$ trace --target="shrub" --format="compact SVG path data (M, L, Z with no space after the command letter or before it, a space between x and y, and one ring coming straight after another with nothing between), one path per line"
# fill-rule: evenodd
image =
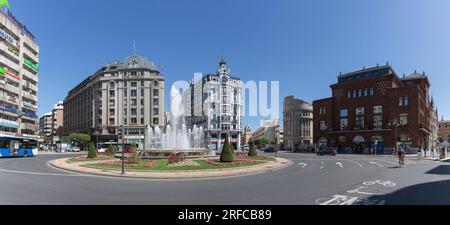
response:
M137 148L134 146L133 145L130 149L131 156L128 160L128 162L133 163L139 163L141 161L141 157L139 156L137 152Z
M258 156L256 148L254 144L252 142L250 150L248 154L248 156L252 157L256 157Z
M97 149L95 147L94 143L91 142L89 146L88 157L86 157L90 159L97 158Z
M226 135L225 144L224 144L220 159L220 162L225 162L223 163L232 162L234 161L234 151L229 141L229 137L230 136Z
M116 152L116 151L112 145L109 145L107 152L108 155L115 156Z
M178 156L174 154L171 154L168 159L169 163L169 164L173 164L178 162L179 160Z

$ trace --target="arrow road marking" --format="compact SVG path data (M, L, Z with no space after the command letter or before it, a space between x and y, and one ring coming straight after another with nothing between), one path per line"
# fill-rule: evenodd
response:
M376 165L380 167L384 167L384 166L376 162L368 162L371 164Z
M298 165L303 167L301 168L305 168L309 165L305 163L299 163Z
M342 169L343 167L343 163L339 162L335 163L340 166Z

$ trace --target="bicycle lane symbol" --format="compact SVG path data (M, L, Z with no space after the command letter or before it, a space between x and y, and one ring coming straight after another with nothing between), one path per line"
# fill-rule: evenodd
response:
M378 180L374 181L367 181L362 184L366 186L360 186L353 190L348 190L347 193L361 196L361 195L365 196L363 199L359 200L359 197L353 196L339 195L335 195L331 198L324 198L316 200L316 204L321 205L355 205L353 204L360 205L384 205L386 201L382 200L370 200L365 197L370 196L378 196L386 194L384 193L378 193L368 192L367 189L376 185L380 185L386 188L391 188L396 186L396 183L389 181Z

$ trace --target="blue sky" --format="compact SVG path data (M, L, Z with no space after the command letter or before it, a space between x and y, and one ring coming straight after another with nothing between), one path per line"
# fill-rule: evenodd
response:
M9 0L12 10L37 37L41 51L39 97L40 115L51 109L54 103L64 98L69 90L104 64L118 59L122 60L132 53L132 42L136 40L138 54L148 57L158 65L164 65L167 92L170 84L178 80L190 80L195 72L212 72L216 70L222 48L234 74L244 80L280 81L280 99L290 94L309 102L332 95L328 85L335 83L338 72L349 72L389 61L398 74L427 71L432 85L432 91L442 116L450 119L450 105L446 103L449 95L450 69L450 1L388 0L371 1L361 0L326 1L322 0L227 0L194 0L190 1L174 0L79 0L75 1L61 0L20 1ZM245 122L258 128L260 118L246 118Z

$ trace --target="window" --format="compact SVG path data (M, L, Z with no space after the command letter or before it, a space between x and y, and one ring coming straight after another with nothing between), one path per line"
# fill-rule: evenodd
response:
M356 121L355 126L356 129L364 129L364 117L358 116L360 117L356 117Z
M382 115L375 115L373 118L373 125L374 129L378 130L382 129L382 121L383 123L382 119L383 121Z
M111 126L115 125L115 119L114 118L110 118L109 121L109 125L113 125Z
M408 114L402 114L400 115L399 116L399 124L402 126L404 126L408 124Z
M364 96L367 97L368 95L368 89L366 87L364 90Z
M325 131L327 128L326 121L320 121L320 129L321 131Z
M131 87L137 87L137 82L131 82Z
M154 97L158 97L159 95L159 90L158 89L154 89L153 91L153 95Z
M141 121L141 125L145 124L144 123L144 118L141 118L140 121Z
M124 118L124 125L127 125L127 118Z
M140 99L140 102L141 106L144 106L144 98Z
M131 99L131 106L136 106L137 104L137 99Z
M154 118L153 120L153 124L159 124L159 119L158 118Z
M114 89L115 87L115 83L114 82L110 82L110 89Z
M405 106L405 107L409 105L409 97L407 96L403 96L399 98L399 106Z
M325 107L321 107L319 108L320 114L321 115L325 115L326 113L326 108Z
M128 95L128 91L126 90L124 90L124 97L127 97Z
M347 129L348 125L348 119L346 118L341 118L340 121L340 130L343 131Z
M356 115L359 116L363 116L364 114L364 107L357 107L356 110Z
M137 95L137 90L131 90L131 97L136 97Z
M137 114L137 109L136 108L132 108L131 110L131 114L132 116L136 116Z
M379 114L383 113L383 108L380 104L379 106L374 106L373 109L373 114Z
M159 109L158 108L154 108L153 111L153 115L158 115L159 113Z
M110 99L109 102L109 106L110 106L114 107L115 105L115 100L114 99Z
M145 89L141 89L141 97L144 97L145 91Z
M124 87L128 87L128 82L126 81L124 81Z
M130 120L130 124L135 124L133 125L137 124L137 118L131 118Z
M344 118L348 117L348 110L346 109L341 109L340 112L340 118Z
M115 110L114 109L110 109L109 112L110 117L111 116L115 116Z
M145 82L143 81L141 81L141 87L144 87L145 86Z
M374 94L374 88L372 87L370 87L370 96L373 96Z
M359 88L358 97L361 97L362 95L362 89L360 89Z
M357 93L356 90L353 90L353 98L356 98L357 97Z
M144 108L141 108L140 111L141 115L144 115Z
M127 114L128 110L126 109L124 109L124 115L127 116Z
M110 98L111 97L115 97L115 91L114 90L110 90L109 93Z
M346 109L341 109L340 112L340 127L341 131L343 131L347 129L348 125L348 110Z
M124 106L127 107L128 105L128 103L127 99L124 99Z
M154 106L158 106L159 104L159 99L153 99L153 104Z

